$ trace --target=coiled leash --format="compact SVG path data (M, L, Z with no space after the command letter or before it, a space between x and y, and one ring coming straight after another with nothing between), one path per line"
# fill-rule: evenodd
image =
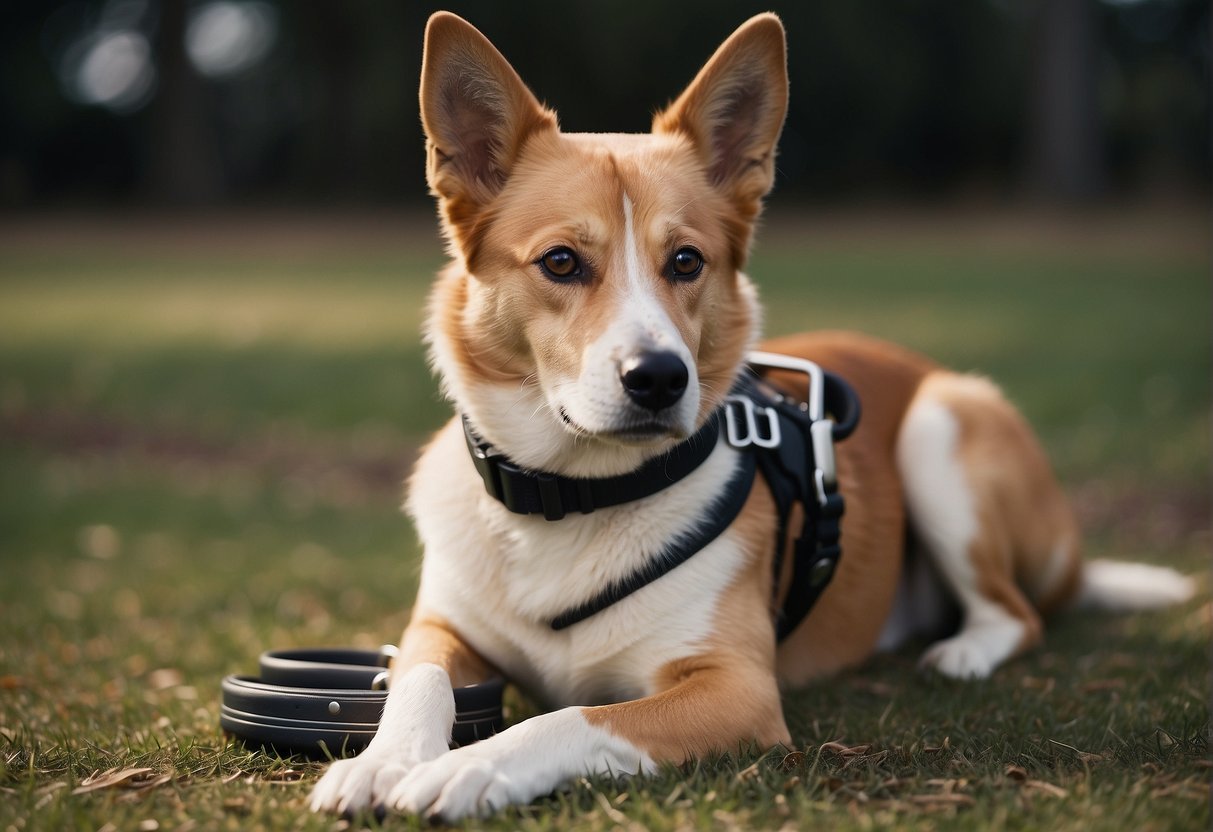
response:
M396 649L389 645L377 651L353 649L308 649L269 651L261 654L259 677L229 675L222 680L221 728L247 743L271 748L282 754L302 754L313 757L342 756L364 749L376 732L386 700L387 666ZM452 734L452 747L471 744L503 729L502 695L504 680L496 678L481 684L453 689L456 713Z

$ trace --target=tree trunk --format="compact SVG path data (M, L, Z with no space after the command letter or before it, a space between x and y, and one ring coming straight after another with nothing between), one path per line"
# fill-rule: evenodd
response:
M218 201L226 190L222 163L213 122L208 118L205 83L191 65L185 50L185 32L187 20L187 0L165 0L160 4L161 16L155 51L159 74L158 87L151 111L151 143L148 149L148 167L147 194L153 201L178 205L200 205Z
M1033 194L1046 199L1075 202L1092 199L1101 193L1105 184L1104 162L1098 97L1100 52L1093 0L1038 0L1035 10L1033 46L1034 73L1030 89L1027 184Z

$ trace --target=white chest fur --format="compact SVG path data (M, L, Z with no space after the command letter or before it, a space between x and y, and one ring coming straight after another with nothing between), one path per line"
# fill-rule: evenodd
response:
M734 470L736 453L722 443L701 467L682 481L645 500L552 522L512 514L486 494L467 453L460 427L454 420L439 434L420 459L407 504L426 548L418 604L447 618L473 647L510 677L553 705L594 703L634 698L651 693L655 673L670 661L692 655L713 630L717 601L743 564L744 552L728 532L671 572L618 603L563 631L553 631L547 622L637 569L666 543L695 525Z

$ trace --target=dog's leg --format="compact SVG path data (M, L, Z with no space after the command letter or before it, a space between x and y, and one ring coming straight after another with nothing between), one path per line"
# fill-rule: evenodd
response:
M1005 660L1039 642L1043 633L1040 617L1015 579L1020 577L1038 600L1057 596L1075 582L1078 568L1077 538L1069 510L1038 445L1021 418L992 384L982 379L940 372L925 380L902 425L897 451L911 524L964 612L960 632L929 647L921 663L953 678L984 678Z
M313 790L309 804L313 811L353 812L382 803L386 795L417 765L447 753L455 714L453 684L462 686L484 680L489 674L488 666L442 619L417 611L402 638L401 649L391 669L391 682L379 727L369 746L355 758L335 761Z
M415 767L388 798L388 806L449 821L492 812L511 804L521 804L548 793L572 778L589 774L625 775L653 771L660 762L678 763L713 750L735 750L738 744L756 741L765 747L790 741L781 710L777 687L772 672L737 664L733 656L726 661L700 660L677 664L664 674L674 684L664 691L640 700L598 707L571 707L534 717L482 742L455 750L431 762Z

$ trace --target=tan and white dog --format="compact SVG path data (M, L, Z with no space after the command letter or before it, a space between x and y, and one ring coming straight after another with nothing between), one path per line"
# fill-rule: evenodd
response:
M334 763L312 792L314 810L353 811L372 806L455 819L529 801L584 773L636 773L721 749L792 742L781 711L780 690L852 665L915 634L935 633L951 603L961 611L960 630L928 647L921 663L950 677L982 677L1042 639L1041 613L1079 597L1110 606L1146 608L1184 599L1192 592L1188 580L1168 570L1129 564L1081 563L1075 520L1026 423L987 380L952 373L895 346L856 335L815 333L767 342L763 349L809 358L846 378L863 399L864 422L837 451L838 480L848 502L838 573L807 619L777 646L773 630L772 581L776 519L771 494L758 483L729 529L672 572L579 624L556 632L548 623L554 617L642 567L665 543L697 527L740 456L722 439L703 464L683 480L645 499L553 521L514 514L487 494L470 458L459 415L437 434L416 465L407 505L426 548L419 595L396 662L379 732L361 756ZM694 434L721 404L759 333L760 311L744 266L761 201L772 185L776 144L788 102L784 29L774 14L753 17L726 41L680 97L654 120L652 134L566 134L481 33L453 14L438 13L427 26L420 99L428 150L427 174L453 258L433 290L426 335L444 391L475 431L523 468L585 479L630 472ZM555 709L474 745L448 751L454 711L452 687L473 684L499 672ZM907 526L929 556L904 567Z

